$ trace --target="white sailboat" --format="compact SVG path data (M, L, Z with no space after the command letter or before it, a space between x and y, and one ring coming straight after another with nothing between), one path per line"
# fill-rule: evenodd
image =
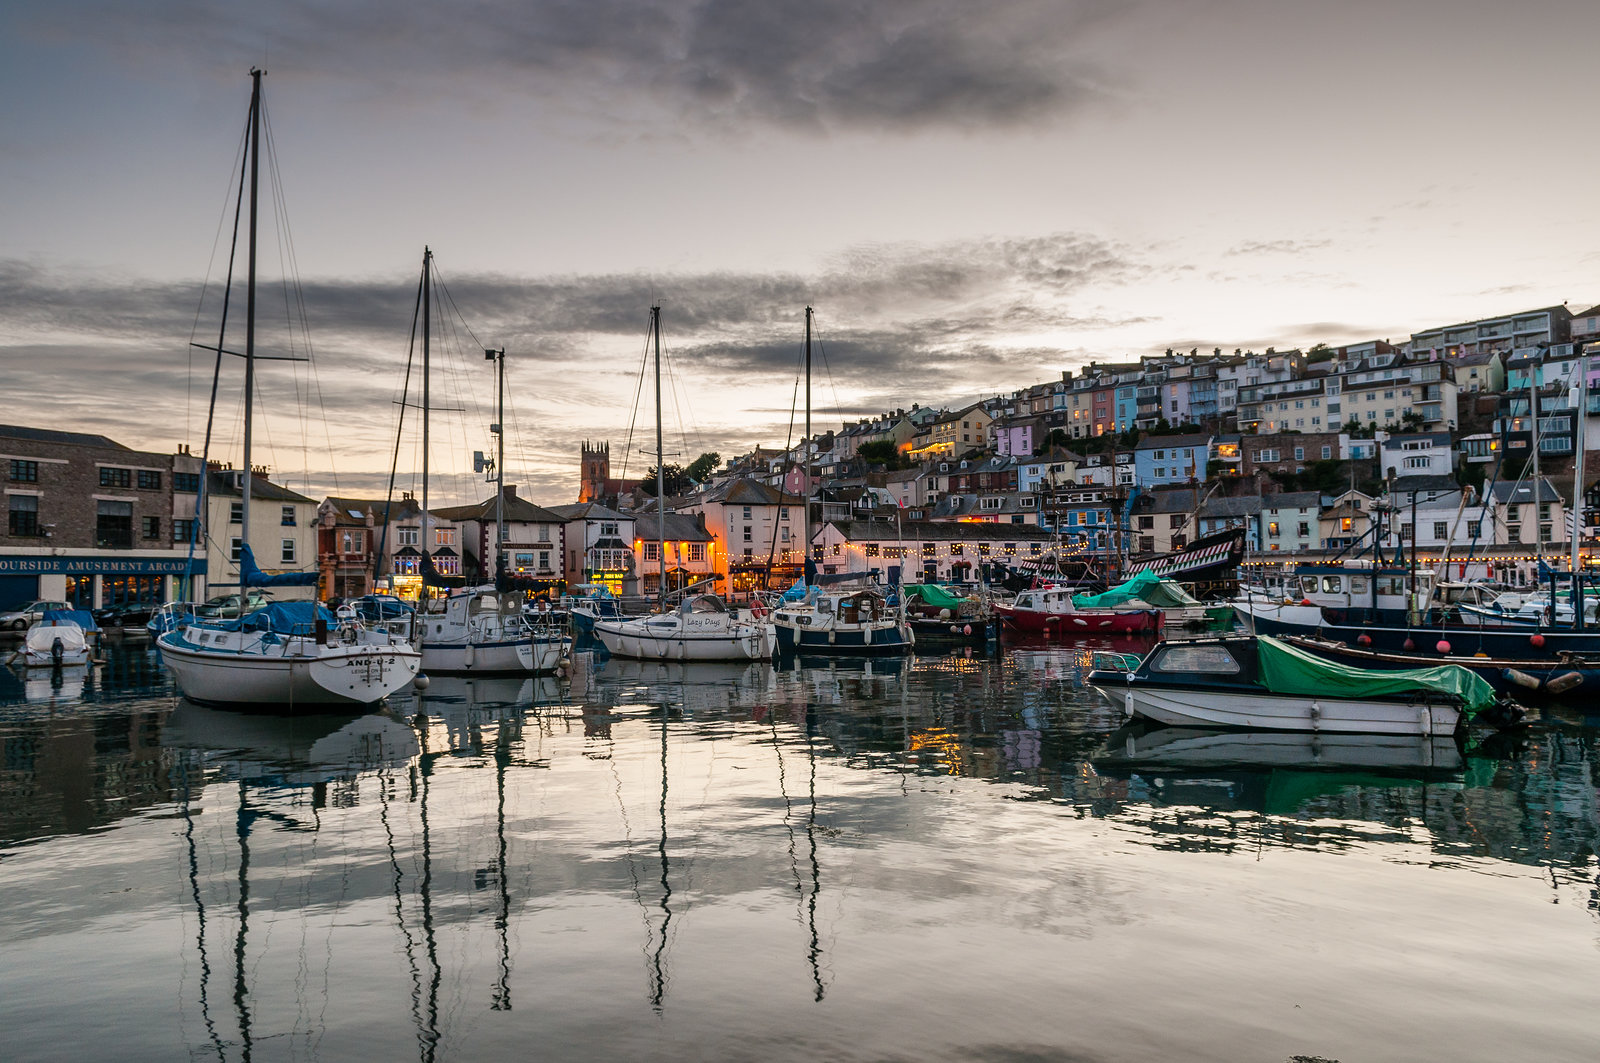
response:
M280 602L234 619L204 620L191 616L156 642L181 691L192 700L209 703L260 706L367 705L379 701L412 681L418 672L421 656L402 637L352 621L341 621L316 602ZM245 368L241 538L239 562L241 592L255 586L315 585L317 573L268 576L258 569L248 541L252 490L252 417L255 350L256 247L261 111L261 70L252 70L253 89L250 109L248 158L250 169L249 240ZM217 357L225 353L219 338Z
M661 408L660 306L651 307L651 333L654 343L656 403L656 453L659 580L657 614L636 618L596 618L592 631L613 655L638 659L689 661L770 659L774 650L771 625L750 619L740 619L718 596L709 594L689 597L670 613L663 608L666 580L666 562L664 453Z
M491 584L468 587L463 579L440 576L432 560L431 516L428 503L432 273L431 249L425 248L420 289L422 332L422 523L424 598L416 618L418 643L424 672L447 674L537 674L554 672L569 655L571 642L561 625L527 615L523 593ZM496 501L495 548L497 568L502 568L505 538L503 473L504 463L504 349L485 351L497 364L497 422L492 427L500 445L495 468ZM427 587L452 590L446 598L426 599Z

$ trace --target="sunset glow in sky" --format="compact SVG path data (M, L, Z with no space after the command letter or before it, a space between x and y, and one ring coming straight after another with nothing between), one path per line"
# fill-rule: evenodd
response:
M11 423L102 432L142 450L200 444L211 365L188 344L214 341L218 240L248 100L250 66L266 68L267 107L317 370L265 367L263 462L307 494L381 492L387 479L421 249L432 246L468 333L435 402L464 409L440 418L435 498L466 501L484 490L469 475L472 449L488 449L489 368L474 343L507 346L511 397L508 480L546 504L574 499L581 439L627 439L650 303L660 301L673 373L669 447L693 455L783 444L789 429L803 306L815 304L828 366L818 369L817 427L897 406L952 403L1027 386L1088 361L1199 347L1284 347L1403 337L1423 327L1565 302L1579 309L1600 301L1600 223L1590 208L1600 148L1587 130L1600 6L1592 3L1005 0L542 2L417 6L389 3L19 2L0 11L0 364ZM261 267L281 348L286 244L267 235ZM237 379L228 381L219 428L223 457L237 453ZM319 392L325 412L302 429L299 407ZM634 451L652 431L646 405L635 428Z

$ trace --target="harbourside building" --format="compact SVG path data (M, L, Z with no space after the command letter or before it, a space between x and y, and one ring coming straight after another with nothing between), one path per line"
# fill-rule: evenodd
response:
M266 467L258 467L252 472L249 539L258 567L269 575L318 572L318 501L270 481ZM214 465L207 475L207 506L206 537L209 594L237 591L239 587L239 562L243 531L243 471ZM318 597L316 587L275 589L274 597L283 599Z
M997 567L990 570L1024 567L1051 552L1056 536L1038 526L947 521L851 521L828 521L818 533L815 545L817 565L823 574L862 573L889 587L903 582L970 581L978 579L986 562Z
M613 594L622 594L624 582L637 574L635 548L635 516L591 502L549 507L549 511L566 519L564 537L566 558L565 567L570 582L604 587Z
M518 496L516 485L506 484L499 489L504 503L498 505L495 495L473 505L437 509L431 512L450 524L436 529L436 534L455 536L453 525L460 529L459 550L437 539L432 549L436 565L443 573L453 554L459 557L459 574L487 582L495 579L503 555L506 573L516 579L521 586L535 593L558 594L566 587L565 550L566 518ZM494 535L497 522L502 529L498 544Z
M204 554L189 558L189 538L196 533L193 514L199 483L199 460L191 456L135 451L101 435L17 426L0 426L0 458L8 520L0 535L0 608L11 608L34 599L62 600L84 609L130 602L160 602L203 591L207 560ZM192 587L181 586L186 572L196 577Z

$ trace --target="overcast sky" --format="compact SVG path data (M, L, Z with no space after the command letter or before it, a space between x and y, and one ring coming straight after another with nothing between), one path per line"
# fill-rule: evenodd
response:
M818 428L897 405L949 403L1025 387L1087 361L1184 348L1290 346L1402 337L1419 328L1539 306L1600 302L1600 222L1590 208L1600 151L1588 130L1600 5L1592 2L1115 0L811 0L807 4L726 0L482 0L469 4L16 0L0 10L0 374L10 422L103 432L131 446L162 451L202 441L211 365L190 341L215 343L219 249L254 64L265 68L267 109L315 366L264 364L262 460L283 480L310 493L381 491L389 470L421 248L432 246L459 315L455 360L438 377L435 499L476 498L470 451L486 448L491 381L477 343L509 348L508 480L546 504L574 499L579 441L610 438L617 472L631 425L635 452L654 434L649 407L633 412L650 303L660 301L671 364L667 446L684 456L782 444L788 435L804 304L815 304L822 345L814 398ZM274 212L263 236L263 348L286 350L282 221ZM237 458L238 364L226 365L216 450ZM420 448L401 444L407 485Z

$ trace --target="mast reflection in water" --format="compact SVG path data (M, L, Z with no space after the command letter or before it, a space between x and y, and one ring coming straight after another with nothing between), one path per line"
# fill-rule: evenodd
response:
M578 657L571 680L440 679L370 715L286 719L221 712L177 701L156 659L130 643L89 676L51 686L0 673L0 885L8 902L0 930L0 1011L8 1059L503 1058L919 1058L1275 1059L1586 1058L1600 1029L1589 989L1600 975L1596 730L1559 711L1521 736L1484 743L1129 728L1081 687L1088 644L894 660L677 665Z

